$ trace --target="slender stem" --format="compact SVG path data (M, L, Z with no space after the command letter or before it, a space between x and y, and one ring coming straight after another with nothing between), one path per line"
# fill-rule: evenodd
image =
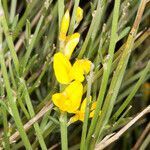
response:
M97 104L95 111L94 116L91 123L87 138L87 143L89 146L91 138L96 126L99 115L99 112L101 108L101 106L103 102L104 96L105 94L108 81L111 68L114 54L115 47L116 43L117 35L117 29L119 14L120 0L115 0L115 3L113 15L113 20L112 24L111 37L109 48L109 54L104 63L104 67L103 65L104 70L100 89L98 97Z
M20 83L21 82L23 86L24 91L23 95L24 93L24 99L25 97L26 104L28 108L29 113L32 118L35 116L34 108L33 108L29 94L24 80L22 79L20 79ZM34 126L37 137L41 146L41 148L42 150L46 150L47 148L43 138L41 129L40 128L38 123L36 122L32 125Z
M10 17L9 20L10 18L10 23L13 23L16 11L17 0L12 0L11 3Z
M59 30L60 28L60 27L63 15L64 15L64 6L65 8L64 4L64 0L58 0L58 15L59 19L58 17L59 23Z
M100 8L101 2L100 1L102 0L98 0L98 3L96 13L93 18L89 29L85 40L83 44L80 52L78 56L78 58L82 58L82 57L84 54L88 45L90 39L93 31L95 28L95 23L97 25L101 19L102 15L101 17L102 13L100 13L101 11L101 6ZM100 19L97 19L98 18Z
M103 142L100 142L100 143L96 145L95 150L102 150L106 148L106 147L120 138L129 128L133 125L141 118L145 115L149 113L150 113L150 105L149 105L135 117L128 123L122 128L114 135L112 136L107 140ZM149 139L150 141L150 138Z
M139 138L137 140L135 144L132 148L132 150L137 150L140 146L143 141L148 133L150 132L150 122L149 122L142 133L141 134Z
M147 137L146 137L139 150L143 150L147 148L150 142L150 132Z
M34 34L31 42L28 48L27 47L27 51L23 59L22 69L24 69L20 71L24 71L26 66L28 62L28 60L32 51L33 48L38 34L44 18L44 16L42 15L39 21Z
M12 36L9 32L9 30L7 22L5 17L4 14L0 17L2 17L1 20L1 21L5 35L7 43L8 43L8 46L10 50L13 60L15 67L15 69L18 75L19 75L19 62L15 49ZM0 9L3 11L3 8Z
M6 0L2 0L3 7L4 9L4 13L8 24L9 20L9 16L8 18L9 15L8 8L8 1Z
M75 0L74 3L75 3L74 6L72 15L70 23L69 32L68 31L69 35L72 34L73 34L75 25L75 20L77 8L79 5L80 0Z
M86 150L87 149L86 144L86 140L87 130L88 124L88 120L90 113L90 101L91 89L92 83L93 71L93 67L91 64L91 69L90 74L91 75L87 76L88 86L86 100L86 104L85 113L84 120L82 128L81 142L80 147L81 150Z
M92 140L91 148L92 146L93 148L95 144L98 139L102 137L102 132L104 128L105 125L107 124L113 109L114 103L118 94L119 89L121 84L126 67L132 50L136 34L142 17L142 15L144 11L146 5L146 1L141 1L137 15L137 16L134 23L129 35L127 41L124 52L123 53L117 67L115 72L114 73L109 89L108 93L105 100L102 110L102 112L101 117L100 117L98 122L94 133L94 137Z
M31 12L34 6L37 1L33 0L34 1L29 2L24 13L18 23L13 34L13 39L17 39L16 38L21 30L22 30L22 26L23 27L28 16Z
M150 61L142 72L141 75L141 76L137 83L136 84L133 88L129 95L124 102L119 108L115 114L113 115L112 120L116 120L118 117L124 110L128 105L132 99L142 83L143 83L143 81L145 78L147 74L150 69Z
M4 132L4 136L5 148L6 150L10 150L9 138L8 131L9 130L8 127L7 114L7 113L6 109L2 106L1 108L3 119Z
M68 150L68 145L67 130L67 113L65 112L61 112L60 118L59 122L60 121L61 136L61 140L62 150Z
M0 47L0 61L1 69L5 85L7 94L8 102L9 100L10 109L12 110L13 118L16 124L18 130L23 141L24 145L26 148L27 149L32 149L28 138L23 128L23 123L22 125L21 119L19 115L19 113L16 103L16 98L13 94L10 84L8 75L5 63L2 47L2 44ZM0 2L0 7L1 5L1 0ZM1 25L0 27L1 29Z
M46 113L50 110L52 109L53 105L51 104L48 105L47 103L41 110L41 111L38 112L35 116L36 117L34 117L27 122L24 126L24 130L27 131L31 128L33 124L39 120L39 119L45 115L45 113ZM16 131L10 138L10 143L14 143L12 142L15 141L20 138L20 135L18 131Z

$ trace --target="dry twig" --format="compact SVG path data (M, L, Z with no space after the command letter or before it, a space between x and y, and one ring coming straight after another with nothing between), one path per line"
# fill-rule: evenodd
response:
M133 147L132 150L138 150L138 149L140 146L142 142L147 134L148 132L149 134L150 128L150 123L148 123L148 124L144 130L139 138Z
M149 113L150 113L150 105L148 106L134 118L125 126L120 130L113 136L106 141L102 142L100 142L100 143L96 145L95 150L101 150L105 148L111 144L112 143L119 139L127 130L141 118L145 115Z
M50 110L52 109L53 105L51 104L51 100L47 105L43 107L39 113L36 113L38 114L34 117L24 125L24 129L26 132L31 128L34 123L38 121L38 120L44 116L44 114L45 114ZM10 139L10 143L12 143L16 142L16 141L20 136L18 131L17 131L10 137L9 141Z

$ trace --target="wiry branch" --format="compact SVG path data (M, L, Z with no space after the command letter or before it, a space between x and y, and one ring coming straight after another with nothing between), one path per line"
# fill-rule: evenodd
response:
M38 121L38 120L44 116L44 114L45 114L50 110L51 110L53 106L50 101L46 106L44 106L38 114L30 120L24 125L24 129L26 132L31 128L34 123ZM14 143L19 137L20 136L18 131L17 131L10 137L9 141L10 139L10 143Z
M105 140L96 145L95 150L101 150L105 148L111 144L112 143L119 139L127 130L141 118L145 115L149 113L150 113L150 105L147 107L141 112L133 119L125 126L114 135L107 140Z

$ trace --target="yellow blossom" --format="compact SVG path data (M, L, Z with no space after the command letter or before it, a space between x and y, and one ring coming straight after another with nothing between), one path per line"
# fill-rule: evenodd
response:
M79 41L80 35L79 33L75 33L71 35L67 37L67 39L66 44L63 50L64 55L65 55L69 60L73 52Z
M83 16L83 9L79 7L78 6L76 13L76 22L78 23L82 20Z
M76 61L73 65L72 70L72 74L74 79L79 81L82 82L84 81L84 74L88 74L90 70L91 65L91 61L90 61L87 59L82 59L80 60L76 60Z
M62 19L60 29L59 40L61 41L65 41L66 39L66 35L69 27L70 21L70 17L69 10L67 10L64 15Z
M80 120L80 121L84 121L85 112L86 106L86 100L87 102L86 98L85 98L82 103L81 106L80 110L78 110L76 111L74 116L70 118L69 124L77 121ZM94 111L96 107L96 103L95 101L92 105L91 109L90 110L90 116L88 117L92 118L94 114Z
M63 54L64 53L59 52L54 55L54 59L53 66L56 78L57 79L59 83L64 84L69 84L72 80L76 80L82 82L84 79L84 74L88 74L90 70L91 61L90 63L90 61L86 59L76 60L74 64L73 63L73 67L67 57Z
M70 83L72 79L71 72L70 72L72 67L71 64L67 58L60 52L59 52L54 55L53 66L56 78L57 78L58 82L63 83L61 84L66 84Z
M76 112L80 105L83 93L83 87L81 83L77 81L73 81L69 86L67 86L65 90L61 93L57 93L52 96L53 103L57 106L60 110L65 111L69 113L72 113Z

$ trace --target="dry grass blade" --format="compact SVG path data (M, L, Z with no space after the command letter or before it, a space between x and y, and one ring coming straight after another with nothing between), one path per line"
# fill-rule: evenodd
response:
M48 103L47 105L43 107L39 113L37 113L35 117L34 117L30 120L24 125L24 129L26 132L31 128L34 123L39 121L39 118L40 120L42 116L43 118L44 114L45 114L50 110L52 109L53 105L50 103L52 102ZM20 136L18 131L17 131L10 137L9 141L10 139L10 143L14 143Z
M148 123L148 124L144 130L139 138L133 147L132 150L138 150L138 149L140 146L142 142L147 134L148 132L149 134L150 128L150 123Z
M150 113L150 105L148 106L134 118L126 125L113 136L106 141L102 142L100 142L100 143L96 145L95 150L101 150L105 148L120 138L129 128L133 125L141 118L147 114Z

